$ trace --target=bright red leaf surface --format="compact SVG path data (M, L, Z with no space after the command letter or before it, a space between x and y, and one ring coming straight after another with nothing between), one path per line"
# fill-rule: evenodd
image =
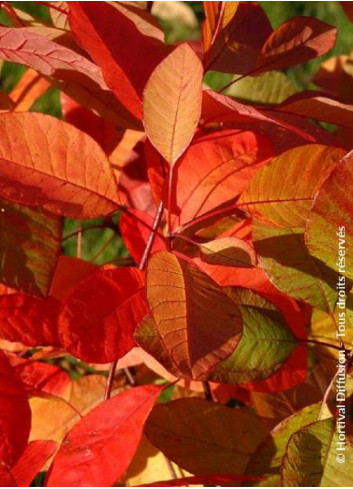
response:
M69 432L53 462L48 477L46 485L52 487L60 485L77 487L94 486L110 486L124 474L135 452L142 435L143 425L148 415L161 391L160 387L148 385L131 389L114 397L100 405L83 419Z

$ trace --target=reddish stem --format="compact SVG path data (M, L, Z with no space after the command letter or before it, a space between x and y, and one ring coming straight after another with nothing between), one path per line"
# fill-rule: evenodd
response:
M164 205L162 201L161 201L157 209L157 210L152 227L151 233L147 241L145 249L139 265L139 270L143 270L147 263L150 252L152 248L155 237L163 215L164 209ZM106 388L105 395L105 400L109 399L111 394L114 377L117 364L117 361L113 361L110 366Z

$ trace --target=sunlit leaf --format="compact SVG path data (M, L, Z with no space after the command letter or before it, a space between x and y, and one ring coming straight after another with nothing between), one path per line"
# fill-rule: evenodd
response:
M299 16L290 19L282 23L268 38L262 47L261 52L258 58L256 72L262 71L275 70L299 64L326 53L334 46L336 39L336 28L317 19L312 17Z
M97 143L84 133L64 122L47 115L34 113L3 114L0 120L0 160L1 164L0 175L1 179L0 192L3 196L15 201L32 206L40 206L53 212L67 217L78 218L98 217L112 212L119 207L116 184L113 173L104 153ZM16 145L10 138L16 133Z
M184 43L176 48L156 67L147 83L144 93L143 108L144 125L148 136L152 143L164 158L165 158L172 166L185 150L193 136L200 118L202 94L201 89L203 70L201 62L189 45Z
M247 210L254 217L282 227L304 227L315 195L317 191L334 166L344 154L344 150L315 144L292 149L275 158L258 172L251 181L249 186L241 196L238 202L239 206ZM305 171L305 178L298 178Z
M111 486L124 474L133 457L141 438L144 423L161 390L158 386L147 385L128 390L116 396L101 404L85 417L69 432L51 466L46 486L53 487L60 485L80 487L91 486Z
M353 257L352 253L353 245L353 214L352 210L353 188L353 161L352 156L348 156L348 158L344 158L334 169L328 178L321 187L316 197L308 220L306 232L306 243L311 254L322 261L334 270L341 270L340 275L345 274L347 278L353 279Z

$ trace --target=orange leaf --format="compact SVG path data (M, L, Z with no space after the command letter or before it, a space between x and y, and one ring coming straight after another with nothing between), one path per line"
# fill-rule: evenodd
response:
M0 121L0 193L5 197L23 204L43 207L57 214L73 218L90 218L109 214L119 207L116 184L112 170L104 153L97 143L84 133L70 125L53 117L37 113L8 113L2 115ZM16 133L16 142L11 138Z
M174 169L175 195L175 202L170 210L177 216L177 224L182 225L236 198L244 190L252 176L263 166L267 163L272 156L272 149L267 139L255 133L229 129L230 130L219 131L196 138L177 164ZM165 195L164 200L167 207L167 199Z
M187 43L183 43L173 50L154 70L145 88L143 102L144 124L147 134L152 143L164 158L165 158L172 166L184 151L192 139L200 118L202 94L201 87L203 72L202 64L197 56Z
M99 67L83 56L75 51L76 46L72 47L73 41L69 38L68 47L55 42L51 38L57 38L58 30L47 28L17 28L0 26L0 59L25 65L37 71L44 76L50 76L61 89L79 103L94 110L117 125L135 129L140 127L140 122L129 112L122 105L108 88L104 81ZM64 31L58 32L62 35Z

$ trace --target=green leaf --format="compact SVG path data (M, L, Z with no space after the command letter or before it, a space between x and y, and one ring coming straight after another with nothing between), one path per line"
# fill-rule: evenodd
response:
M271 71L255 77L247 76L238 81L232 85L226 93L243 101L258 104L275 104L280 103L296 92L296 91L288 78L284 73L277 71Z
M296 432L290 437L282 464L281 473L281 486L292 487L342 487L351 486L352 478L353 448L352 444L353 440L347 437L347 443L344 451L339 451L337 443L339 440L336 423L331 418L312 423ZM345 458L344 463L339 463L336 458L339 454L343 454Z
M222 238L219 238L200 245L200 256L203 261L210 264L224 266L249 268L255 266L256 262L255 254L253 248L243 240L235 237L226 237Z
M333 308L337 297L335 286L337 278L335 273L324 264L310 255L305 245L303 229L299 228L288 229L254 221L253 232L254 245L258 255L260 267L264 269L273 284L284 293L324 311L330 312Z
M280 424L275 427L258 448L256 452L251 458L246 470L246 473L250 475L259 475L265 478L264 480L255 485L259 486L272 487L280 486L280 468L282 459L285 454L288 441L291 435L302 427L317 420L320 409L320 403L308 406L282 421Z
M61 245L61 219L46 211L25 207L0 198L0 282L27 293L43 297L47 295L55 268Z
M288 358L298 343L281 314L273 304L250 290L238 288L229 289L229 294L238 305L243 319L244 327L243 335L238 346L231 356L219 363L212 372L211 377L213 381L225 383L242 383L263 380L274 374Z
M343 159L334 169L328 178L321 187L316 197L308 220L306 232L306 243L311 254L325 263L334 270L338 270L338 262L342 265L341 275L345 274L348 278L353 279L353 210L352 206L353 196L353 155L347 159Z

